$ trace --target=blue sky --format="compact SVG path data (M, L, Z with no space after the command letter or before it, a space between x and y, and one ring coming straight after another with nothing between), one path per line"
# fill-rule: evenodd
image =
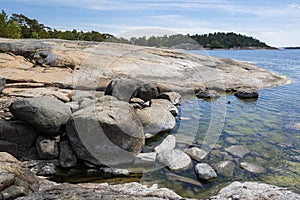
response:
M140 0L38 0L1 0L1 9L4 9L8 14L15 13L21 13L31 18L38 19L40 23L47 25L53 28L64 30L69 29L74 29L86 31L94 30L124 37L159 34L181 33L200 34L220 31L221 32L234 32L249 35L261 40L272 46L300 46L300 0L239 0Z

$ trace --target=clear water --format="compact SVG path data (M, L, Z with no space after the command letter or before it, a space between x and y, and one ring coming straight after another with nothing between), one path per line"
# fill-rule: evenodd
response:
M241 159L233 157L236 166L232 175L228 176L219 176L215 181L197 186L183 181L173 180L168 174L175 174L197 180L193 169L177 172L170 172L166 169L162 169L157 171L146 173L140 181L144 183L157 183L161 186L165 186L186 197L200 198L204 198L214 194L223 186L235 180L242 181L257 181L276 185L286 187L300 194L300 130L291 129L291 124L300 122L300 50L214 50L210 51L190 51L190 53L201 54L239 60L247 61L277 74L285 76L292 83L278 87L261 90L258 99L253 101L243 101L238 99L233 95L223 96L216 101L212 102L205 101L192 97L185 97L181 105L181 114L186 120L180 121L180 126L171 133L175 135L178 142L178 148L185 148L189 145L197 146L203 148L206 143L212 144L207 158L203 161L213 166L216 162L233 159L226 154L224 149L232 145L228 140L228 138L236 140L237 144L244 145L251 152ZM265 172L258 174L248 172L239 168L238 163L246 161L261 166L265 168ZM209 137L214 131L217 132L215 136Z
M213 166L220 161L231 160L235 163L232 174L226 175L219 175L217 179L209 183L201 183L197 178L193 168L176 172L172 172L165 168L150 171L143 174L133 175L129 177L105 177L101 175L85 173L80 168L78 172L64 172L65 177L61 181L78 182L102 182L119 183L135 181L150 185L156 183L161 187L168 187L184 197L205 198L213 195L221 188L234 181L257 181L286 187L300 194L300 130L291 128L291 124L300 122L300 50L229 50L214 50L210 51L190 51L191 53L208 55L246 61L253 63L278 75L284 75L292 83L278 87L260 90L258 100L243 101L232 95L223 96L212 102L198 99L193 95L183 97L179 110L180 114L177 118L177 126L170 134L176 135L177 148L184 149L190 146L197 146L210 152L203 161ZM241 159L226 153L225 148L231 146L233 138L235 143L245 146L250 152ZM266 172L257 174L248 172L238 167L239 163L246 161L258 165L264 168ZM147 142L144 152L151 151L155 145L159 144L168 134L162 134Z

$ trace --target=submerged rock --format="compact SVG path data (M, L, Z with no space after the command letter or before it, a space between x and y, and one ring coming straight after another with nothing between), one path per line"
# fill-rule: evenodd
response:
M285 199L294 200L298 200L300 199L300 195L288 190L287 189L275 186L262 183L252 182L243 182L245 183L235 181L228 186L220 190L217 195L210 198L208 199L211 200L239 199L248 200L260 199L269 200L281 200Z
M186 153L193 159L199 162L201 162L208 154L207 152L197 147L191 147L193 148L186 149L185 152Z
M240 168L244 169L244 170L254 173L261 173L265 172L265 169L263 167L247 162L243 162L239 164Z
M28 98L20 99L12 103L10 107L10 111L16 118L26 122L30 124L36 128L41 134L54 136L63 131L64 127L71 115L71 110L67 105L53 97L37 97L33 98Z
M221 161L213 165L215 170L216 170L218 174L226 177L232 177L234 173L236 166L234 162L230 161Z
M217 175L215 171L211 166L206 163L198 163L195 167L195 171L199 179L206 182L209 181L213 180L217 178Z
M238 90L234 95L239 98L244 99L253 99L258 98L259 95L257 89L253 88L242 88Z
M72 116L67 125L67 133L71 146L78 158L92 163L96 165L104 165L111 166L128 163L132 162L137 154L140 153L145 143L144 133L142 125L136 112L130 104L122 101L105 101L75 112Z
M158 153L152 152L148 153L141 153L136 156L134 160L134 164L133 162L134 167L155 167L155 162L157 154Z
M160 152L157 156L157 161L160 165L165 166L171 170L174 171L182 170L186 169L190 167L192 162L189 156L182 151L177 149L171 149L173 150L168 150Z
M237 158L242 158L247 154L251 152L244 146L240 145L235 145L225 148L225 152L226 151L234 156L239 157Z

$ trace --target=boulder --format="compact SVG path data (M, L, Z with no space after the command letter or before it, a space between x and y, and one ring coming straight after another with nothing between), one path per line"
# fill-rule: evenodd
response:
M292 200L296 200L300 199L300 195L288 190L284 188L257 182L243 182L245 183L235 181L226 187L220 190L217 195L210 198L208 199L211 200L237 199L250 200L258 199L271 200L283 200L287 199Z
M175 119L170 112L163 107L161 106L157 106L153 107L147 107L141 110L137 110L138 117L142 122L142 124L144 128L144 133L149 133L153 135L154 135L160 132L172 130L175 126L176 124Z
M242 158L247 154L251 152L244 146L240 145L234 145L226 148L225 147L225 151L226 151L234 156L240 158Z
M20 196L23 196L33 192L37 192L39 188L39 179L27 168L19 161L11 155L5 152L0 152L0 195L1 199L14 199Z
M136 93L135 93L144 83L141 81L133 79L127 78L119 78L110 82L105 91L105 95L108 95L113 96L122 101L129 102L132 96L136 96Z
M171 149L173 150L168 150L160 152L157 156L157 161L161 166L165 166L171 170L172 171L184 170L190 167L192 163L192 162L189 156L182 151L177 149Z
M59 160L60 166L66 168L75 166L77 162L77 158L68 140L64 140L60 142L59 147Z
M220 97L220 94L214 90L203 90L205 91L200 90L200 91L196 93L196 95L198 98L211 99L215 99Z
M42 135L52 135L50 136L56 135L64 131L64 127L71 115L71 110L67 105L53 97L48 97L38 97L25 99L20 99L12 103L10 107L10 111L16 118L26 122L30 124L36 128Z
M107 102L98 103L78 111L73 114L67 125L67 133L71 146L78 158L92 163L96 165L103 165L112 166L128 163L134 160L134 158L142 149L145 143L145 141L142 124L138 118L136 112L130 104L122 101L105 101Z
M163 152L161 151L171 150L175 148L176 144L176 138L172 135L168 135L159 145L154 148L155 152L158 153Z
M0 94L1 94L6 84L6 79L5 78L1 78L0 76Z
M240 168L241 168L249 172L254 173L261 173L265 172L265 169L263 167L247 162L242 162L239 164Z
M54 139L46 138L41 136L37 138L36 145L36 146L39 158L42 159L49 160L53 159L58 158L59 151L58 150L58 146L56 140Z
M193 159L199 162L201 162L208 154L207 152L197 147L191 147L193 148L186 149L185 152L186 153Z
M156 85L151 83L146 83L141 86L140 86L136 92L137 94L134 95L134 96L139 98L145 101L146 102L151 100L152 99L156 98L159 94L158 90Z
M170 101L173 105L178 105L180 101L181 97L182 96L178 93L174 92L164 92L166 93L162 93L156 98L161 99L166 99Z
M251 88L240 88L234 95L239 98L244 99L253 99L258 98L259 95L257 89Z
M195 167L195 171L197 175L200 180L205 182L213 180L217 178L217 175L215 171L211 166L206 163L198 163Z
M151 107L159 106L163 106L165 108L170 111L173 116L177 116L178 114L178 109L169 101L165 99L152 99L151 102Z

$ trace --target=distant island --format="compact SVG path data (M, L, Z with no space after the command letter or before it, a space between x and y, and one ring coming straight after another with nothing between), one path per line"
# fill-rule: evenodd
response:
M300 47L284 47L284 49L292 50L295 49L300 49Z
M181 49L191 50L206 49L277 49L252 37L234 33L233 32L227 33L211 33L207 34L183 35L181 34L160 36L142 37L137 38L135 37L128 39L116 37L110 34L100 33L96 31L92 31L86 32L74 30L70 31L69 30L65 31L57 30L39 23L37 19L31 19L22 14L13 14L9 17L3 9L0 14L0 37L19 39L27 38L40 39L46 39L50 38L70 40L78 40L104 42L103 41L129 44L162 48Z

